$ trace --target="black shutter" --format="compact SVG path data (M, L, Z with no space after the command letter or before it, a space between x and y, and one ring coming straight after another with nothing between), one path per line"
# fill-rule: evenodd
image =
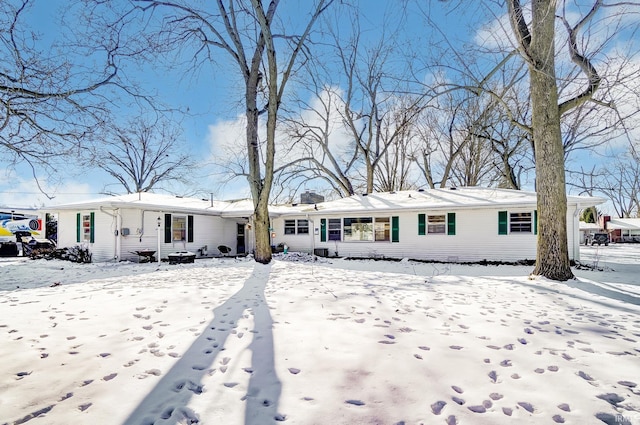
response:
M171 229L172 225L172 221L171 214L165 214L164 219L164 242L167 243L171 243L172 241L172 233Z

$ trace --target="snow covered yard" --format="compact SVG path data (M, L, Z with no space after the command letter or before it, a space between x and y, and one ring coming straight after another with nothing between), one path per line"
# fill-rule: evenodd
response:
M532 267L447 265L409 262L326 260L310 264L289 253L265 267L248 260L219 259L199 260L194 264L76 264L54 261L0 258L0 424L276 424L556 424L640 424L640 245L612 245L608 247L583 247L583 261L604 271L576 270L579 280L563 283L527 278Z

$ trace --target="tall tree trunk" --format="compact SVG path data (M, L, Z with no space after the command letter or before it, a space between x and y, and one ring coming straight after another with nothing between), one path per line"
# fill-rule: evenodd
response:
M532 4L532 15L529 60L533 137L535 149L537 204L538 214L538 236L536 265L533 274L543 276L553 280L565 281L574 277L570 267L567 238L567 204L565 178L564 152L561 134L557 84L555 75L554 44L555 35L554 31L556 0L534 0Z

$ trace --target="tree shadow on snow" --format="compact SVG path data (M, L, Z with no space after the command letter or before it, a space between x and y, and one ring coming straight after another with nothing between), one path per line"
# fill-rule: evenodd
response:
M254 329L250 331L254 338L248 348L252 351L250 378L246 396L242 398L245 403L245 425L270 424L282 419L277 412L281 390L281 383L275 370L273 337L272 328L273 322L265 297L265 288L269 278L271 265L256 264L252 274L239 291L213 310L214 316L212 320L189 348L135 409L123 425L158 425L195 424L200 422L197 413L187 407L192 397L197 397L205 391L201 382L224 348L224 344L246 310L252 311L254 318ZM216 422L216 418L204 418L209 423Z

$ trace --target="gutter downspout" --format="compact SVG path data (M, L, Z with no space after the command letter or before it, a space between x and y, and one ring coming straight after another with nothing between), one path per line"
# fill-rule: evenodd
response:
M116 228L113 234L115 239L114 248L114 254L113 258L116 262L120 259L121 247L120 233L121 223L121 217L119 213L119 208L113 209L114 213L111 213L105 210L103 206L99 206L99 210L115 219Z
M580 241L579 218L580 205L576 203L576 208L573 214L573 238L574 262L580 262Z
M314 220L310 218L308 213L304 216L306 216L306 218L312 225L311 227L312 231L310 232L311 236L311 255L313 255L315 260L315 224Z

